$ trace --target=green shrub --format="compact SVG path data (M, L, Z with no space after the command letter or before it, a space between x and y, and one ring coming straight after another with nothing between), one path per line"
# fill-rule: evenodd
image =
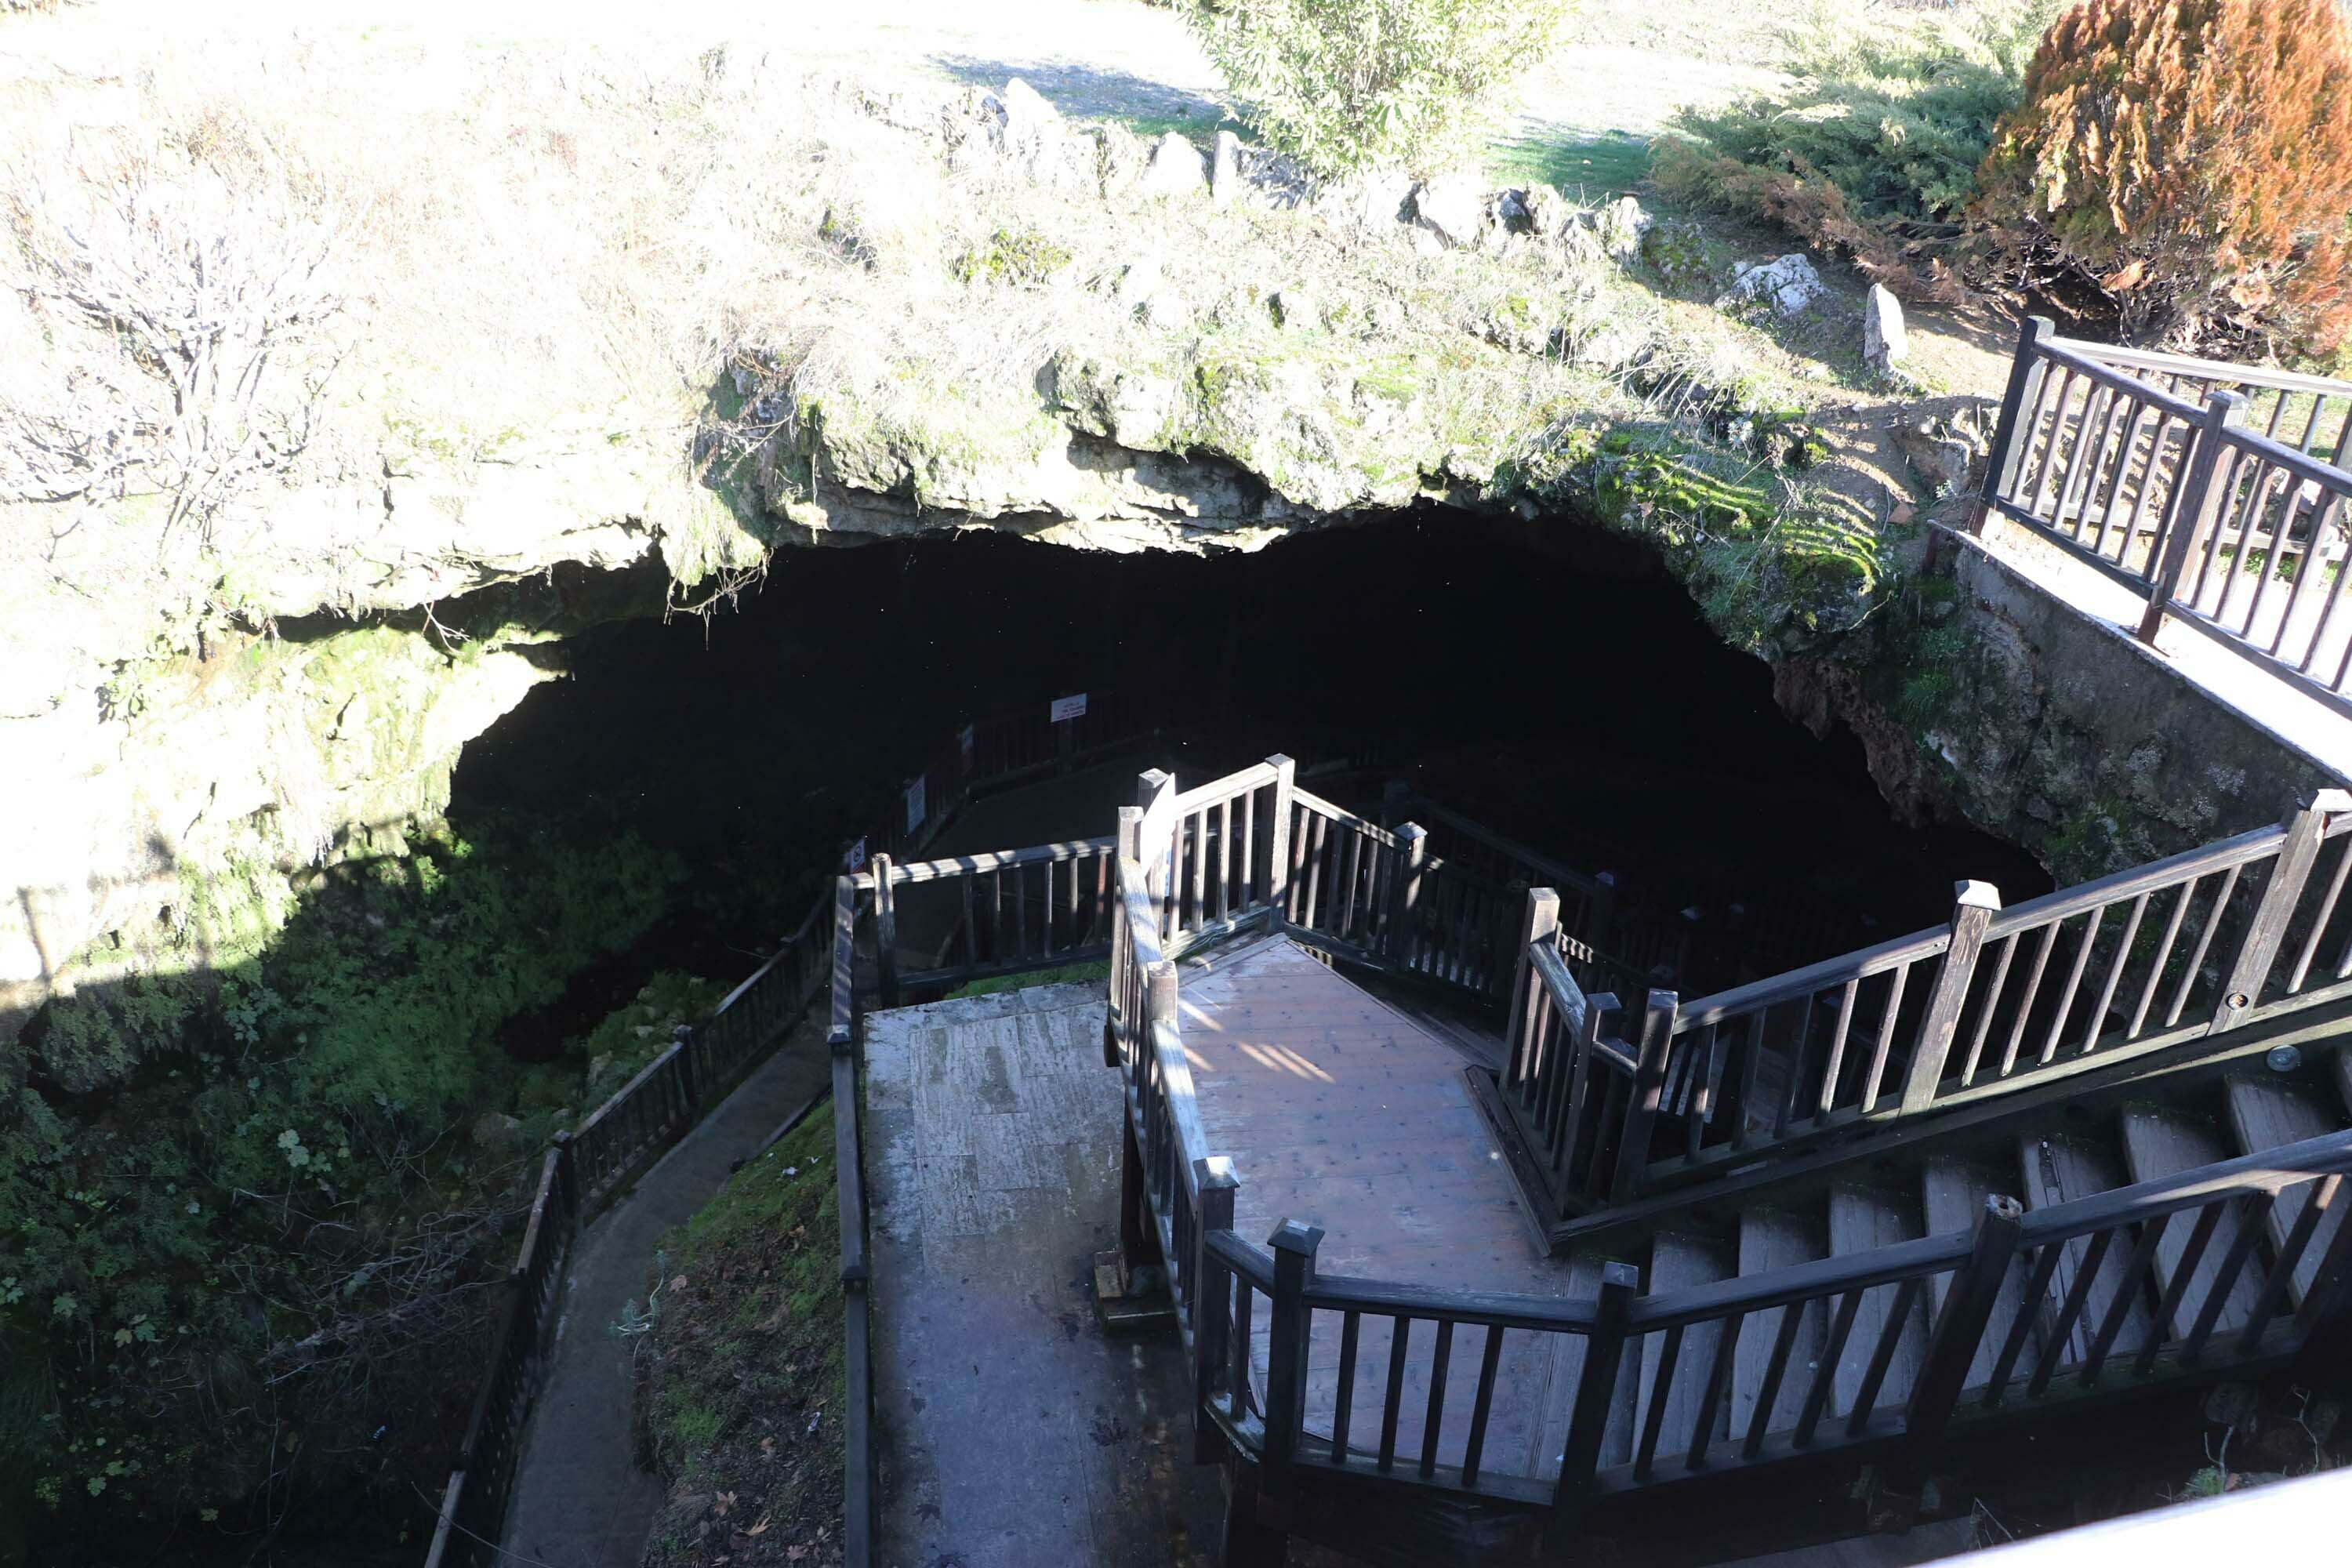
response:
M1810 244L1846 254L1899 290L1931 297L1954 291L1948 276L1918 243L1956 235L1975 192L1976 174L2001 119L2022 97L2025 65L2054 6L2046 0L2002 0L1959 17L1915 16L1866 26L1812 26L1789 35L1791 87L1709 111L1684 111L1656 153L1653 176L1665 193L1779 223Z
M950 268L958 280L966 284L1003 284L1019 287L1041 284L1068 267L1073 258L1070 249L1036 230L998 227L988 242L958 257Z
M34 1041L44 1060L65 1041L121 1065L102 1093L59 1093L50 1075L0 1093L0 1510L46 1499L33 1526L60 1563L122 1560L109 1550L166 1521L215 1515L222 1530L259 1528L254 1513L360 1480L431 1485L447 1458L435 1413L467 1398L543 1134L559 1106L583 1110L576 1068L519 1066L496 1043L507 1018L556 1000L577 972L626 945L665 911L681 872L670 858L625 835L578 848L530 833L471 844L436 834L410 856L328 867L275 942L204 984L134 980L53 1002ZM512 1110L530 1120L477 1144L470 1131L484 1112Z
M1190 0L1186 19L1265 141L1327 176L1388 163L1426 173L1468 157L1502 105L1504 92L1517 74L1547 49L1569 8L1568 0Z

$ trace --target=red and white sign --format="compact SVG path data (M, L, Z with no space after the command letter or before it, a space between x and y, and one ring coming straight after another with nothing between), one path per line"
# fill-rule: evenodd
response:
M1084 716L1087 710L1087 695L1083 693L1055 699L1050 705L1050 721L1057 723L1074 720Z
M866 869L867 862L867 844L866 838L862 837L849 847L845 858L846 870L853 875L861 873Z

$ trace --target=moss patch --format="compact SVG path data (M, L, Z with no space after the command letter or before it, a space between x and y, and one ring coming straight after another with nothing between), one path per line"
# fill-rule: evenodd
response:
M647 1544L646 1568L759 1568L769 1563L816 1568L842 1562L844 1367L833 1106L821 1106L769 1152L744 1167L703 1211L667 1238L648 1283L648 1308L627 1314L615 1330L636 1341L637 1415L643 1438L668 1485L667 1502Z
M1066 966L1033 973L992 977L973 981L947 994L941 1000L952 1000L981 996L1036 986L1107 981L1110 971L1108 961Z

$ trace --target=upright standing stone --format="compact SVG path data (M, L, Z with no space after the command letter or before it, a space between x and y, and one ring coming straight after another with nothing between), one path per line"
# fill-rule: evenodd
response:
M1230 131L1220 130L1215 135L1211 176L1212 202L1221 206L1228 204L1241 193L1243 184L1239 163L1240 142L1236 134Z
M1908 355L1907 332L1900 302L1884 284L1874 284L1868 293L1864 323L1864 359L1881 374L1890 374Z

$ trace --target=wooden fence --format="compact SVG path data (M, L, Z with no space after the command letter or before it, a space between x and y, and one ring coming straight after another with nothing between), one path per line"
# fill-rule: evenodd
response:
M538 1193L496 1324L488 1363L440 1506L426 1562L429 1568L496 1562L523 1425L559 1311L566 1262L576 1234L670 1148L771 1049L820 994L832 993L835 1088L855 1071L854 1033L858 993L850 970L856 932L870 916L889 927L892 889L961 882L961 961L908 975L908 982L933 983L1079 961L1108 952L1108 840L900 867L890 874L887 850L875 858L885 874L878 906L872 875L833 883L778 952L546 1152ZM925 817L908 831L902 797L868 840L876 847L930 837L970 800L1108 753L1150 734L1116 697L1091 697L1086 716L1055 724L1042 703L972 723L940 748L923 778ZM842 1173L843 1279L851 1341L852 1406L870 1422L870 1357L866 1354L863 1208L854 1112L836 1110L838 1135L852 1153ZM895 944L881 941L876 956L884 988L895 997L899 981ZM852 1538L871 1542L871 1464L863 1475L866 1526L852 1526ZM1082 906L1094 934L1071 935ZM1090 857L1096 883L1091 896L1083 888Z
M2342 608L2351 513L2352 383L2058 339L2048 320L2031 318L2022 330L1975 515L1997 512L2030 527L2129 587L2146 601L2139 635L2151 644L2168 617L2194 627L2317 699L2352 714L2352 611Z
M1548 889L1529 894L1501 1093L1561 1218L1805 1143L1874 1137L1907 1120L2161 1051L2176 1051L2245 1025L2352 995L2352 795L2330 789L2280 824L2004 909L1994 888L1962 883L1948 923L1685 1004L1671 992L1650 991L1629 1018L1615 994L1586 995L1558 959Z
M2352 1297L2352 1225L2340 1225L2315 1257L2322 1220L2352 1201L2352 1132L2341 1132L2024 1215L2011 1199L1993 1198L1974 1229L1644 1297L1630 1264L1605 1265L1593 1299L1470 1293L1317 1275L1321 1231L1286 1221L1260 1248L1224 1228L1202 1235L1192 1333L1198 1418L1261 1467L1260 1495L1276 1508L1318 1470L1545 1509L1547 1545L1565 1550L1594 1502L1638 1489L1842 1449L1875 1450L1893 1489L1915 1489L1951 1436L2138 1386L2257 1373L2340 1333ZM1538 1358L1574 1377L1569 1416L1558 1445L1492 1445L1488 1422L1507 1340L1568 1351ZM2128 1338L2118 1338L2137 1294L2120 1291L2094 1316L2089 1285L2105 1259L2128 1256L2135 1272L2162 1265L2160 1308ZM1923 1300L1935 1309L1925 1358L1906 1391L1885 1396L1897 1346ZM1762 1385L1743 1421L1727 1422L1734 1359L1761 1353ZM2255 1253L2272 1205L2284 1219L2267 1265ZM1630 1435L1618 1426L1626 1380L1640 1414ZM1798 1350L1801 1324L1825 1332L1817 1349ZM2217 1231L2232 1237L2216 1264L2203 1256ZM1450 1377L1449 1367L1475 1356L1475 1379ZM2019 1301L2054 1301L2052 1311L2020 1310ZM1866 1362L1846 1355L1849 1342L1871 1346Z
M839 879L831 942L836 1100L854 1109L861 1018L856 934L871 915L878 952L897 894L940 884L977 912L1024 906L976 890L1018 868L1108 866L1107 891L1069 905L1066 889L1097 885L1065 870L1043 903L1062 933L1107 930L1106 1059L1122 1074L1139 1251L1164 1261L1192 1382L1196 1458L1242 1452L1258 1467L1261 1518L1278 1519L1315 1469L1542 1508L1555 1544L1614 1494L1839 1448L1879 1449L1891 1476L1917 1477L1949 1436L2120 1388L2276 1367L2341 1328L2352 1294L2352 1224L2315 1246L2324 1217L2352 1199L2352 1133L2340 1133L2032 1214L1997 1199L1975 1230L1644 1298L1630 1267L1608 1265L1591 1300L1475 1293L1317 1275L1321 1231L1286 1221L1259 1247L1231 1229L1241 1173L1205 1144L1181 1032L1177 959L1221 937L1263 929L1485 995L1496 973L1512 1009L1505 1086L1531 1123L1555 1131L1560 1188L1579 1201L1617 1201L1659 1177L1652 1139L1679 1131L1707 1158L1850 1121L1911 1114L2352 993L2352 798L2333 791L2278 826L2002 911L1989 889L1965 888L1950 925L1682 1006L1671 992L1649 991L1633 1009L1583 989L1564 955L1549 890L1526 894L1517 942L1480 946L1481 906L1449 895L1414 824L1387 830L1301 790L1281 756L1189 791L1148 773L1111 838L874 869ZM849 1563L871 1562L875 1460L860 1128L855 1110L838 1117L848 1367ZM1499 1445L1489 1428L1509 1335L1564 1345L1574 1399L1558 1446ZM2153 1331L2126 1340L2083 1287L2110 1253L2167 1270ZM1901 1396L1882 1397L1902 1326L1925 1301L1935 1321L1921 1372ZM1741 1423L1723 1422L1735 1344L1764 1356L1763 1391ZM1621 1371L1637 1385L1637 1430L1612 1453L1603 1430L1620 1419ZM1047 945L1043 926L1032 952L996 962L1043 969L1085 948ZM2049 1314L2000 1310L2020 1289L2054 1304ZM1821 1325L1825 1350L1797 1353L1801 1322ZM1008 940L993 924L962 962ZM1696 1420L1669 1430L1670 1404Z
M496 1564L520 1438L560 1310L570 1252L579 1231L677 1140L771 1050L832 979L833 890L829 890L770 960L621 1088L572 1133L559 1133L544 1156L538 1188L498 1318L488 1361L441 1504L425 1561L428 1568Z

